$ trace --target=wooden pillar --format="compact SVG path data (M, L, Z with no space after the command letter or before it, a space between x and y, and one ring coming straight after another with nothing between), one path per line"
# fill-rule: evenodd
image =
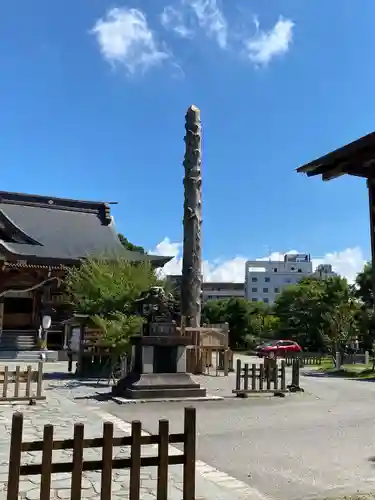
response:
M1 337L3 329L3 325L4 311L4 300L2 297L0 300L0 337Z
M371 255L372 275L372 283L373 299L374 301L373 306L375 310L375 212L375 178L368 178L367 182L369 201L370 228Z

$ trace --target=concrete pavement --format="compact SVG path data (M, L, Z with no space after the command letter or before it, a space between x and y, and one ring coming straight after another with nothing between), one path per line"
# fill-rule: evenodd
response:
M229 378L197 377L207 388L209 393L224 396L225 400L196 404L198 430L197 497L209 500L300 500L336 498L375 490L375 383L327 378L301 378L305 393L290 395L282 399L266 396L244 399L232 398L231 391L234 385L234 373ZM179 432L183 424L183 405L179 403L156 403L120 406L100 398L100 393L108 392L108 386L91 387L96 384L65 380L46 381L49 405L41 413L40 406L26 408L38 414L29 418L31 436L40 431L44 422L51 421L61 428L60 432L71 435L73 421L86 421L90 435L100 435L102 421L112 419L120 433L128 432L130 420L140 419L146 432L155 432L159 418L170 419L172 432ZM172 470L172 500L181 498L181 474L176 470ZM5 429L12 410L0 408L0 432ZM7 459L7 447L0 443L0 482L3 477L4 463ZM93 483L86 483L87 495L92 494ZM46 365L47 370L61 369L58 365ZM149 486L153 479L144 477L144 482ZM154 490L144 491L144 495L152 495ZM241 357L251 363L252 359Z
M12 414L16 411L21 411L24 415L24 428L23 437L24 441L33 441L42 439L43 428L45 424L53 424L55 427L54 438L59 439L73 438L73 425L77 422L85 423L85 438L101 437L103 421L111 421L115 426L115 436L130 435L131 427L126 417L118 418L102 408L103 404L101 394L108 392L109 386L105 383L97 386L96 381L83 382L66 379L55 379L53 372L65 369L66 364L45 364L46 380L44 384L47 400L34 406L9 404L0 404L0 500L6 500L6 487L8 476L8 464ZM209 480L197 472L196 483L197 500L242 500L243 496L237 496L233 489L222 489L217 482ZM156 500L156 487L157 469L153 467L143 468L141 474L141 500ZM71 474L53 474L51 500L70 498ZM40 493L40 476L21 477L20 488L20 498L24 500L38 500ZM82 489L82 498L97 498L100 493L100 471L83 473ZM182 466L170 466L168 500L181 500L183 484ZM129 478L129 470L113 472L112 500L128 498ZM23 453L22 464L41 463L41 452ZM72 461L72 451L54 451L54 461ZM90 460L101 459L101 449L89 449L84 451L84 458ZM154 446L142 446L142 456L155 456L158 448ZM115 449L115 457L120 458L129 457L129 447ZM178 432L183 431L183 405L179 409L179 419ZM170 454L181 452L177 448L170 447ZM9 367L12 371L14 367L11 363Z
M228 398L223 401L197 404L198 434L198 458L205 463L247 484L258 498L273 500L295 500L320 499L375 491L375 465L371 458L375 456L375 383L328 378L316 379L304 377L301 383L305 393L289 395L284 399L263 396L245 400ZM177 429L181 419L180 404L149 404L146 412L139 406L117 407L110 403L106 405L108 411L128 420L140 418L148 431L153 432L158 418L169 418L173 429ZM229 380L201 378L206 386L210 385L210 393L216 387L218 392L227 392L234 383L234 374Z

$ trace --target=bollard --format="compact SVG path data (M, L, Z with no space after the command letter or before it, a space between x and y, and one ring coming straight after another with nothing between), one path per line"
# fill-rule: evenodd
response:
M340 369L341 365L341 357L340 352L336 352L336 358L335 356L336 365L336 369Z

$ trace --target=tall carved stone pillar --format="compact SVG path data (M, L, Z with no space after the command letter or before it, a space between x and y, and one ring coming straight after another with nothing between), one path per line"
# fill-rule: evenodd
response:
M184 208L183 231L183 262L181 292L181 314L185 319L185 326L190 327L200 327L201 309L202 263L201 230L202 226L202 179L201 175L202 145L200 111L197 107L192 105L188 109L185 118L185 126L186 132L185 139L185 155L183 164L185 169L184 184Z

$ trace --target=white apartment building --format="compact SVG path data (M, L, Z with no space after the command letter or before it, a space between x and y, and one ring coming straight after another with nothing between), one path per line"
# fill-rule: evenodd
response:
M222 282L203 282L202 287L202 303L211 300L223 300L231 298L245 298L245 287L244 283ZM181 285L181 275L168 275L167 280L171 283L174 288L179 288Z
M298 283L303 277L312 276L320 279L324 279L337 275L329 264L320 264L313 273L311 258L309 254L290 254L285 256L283 261L247 261L245 265L245 297L249 300L254 302L259 301L266 303L273 304L277 296L283 288L289 285Z
M283 261L261 261L257 260L253 261L247 261L245 265L245 297L252 302L260 301L271 304L275 302L276 297L281 291L286 286L297 283L304 277L311 275L313 272L311 259L309 254L290 254L285 256Z
M223 300L233 298L244 298L245 294L245 287L244 283L220 282L204 282L202 292L202 301L205 302L209 300Z

